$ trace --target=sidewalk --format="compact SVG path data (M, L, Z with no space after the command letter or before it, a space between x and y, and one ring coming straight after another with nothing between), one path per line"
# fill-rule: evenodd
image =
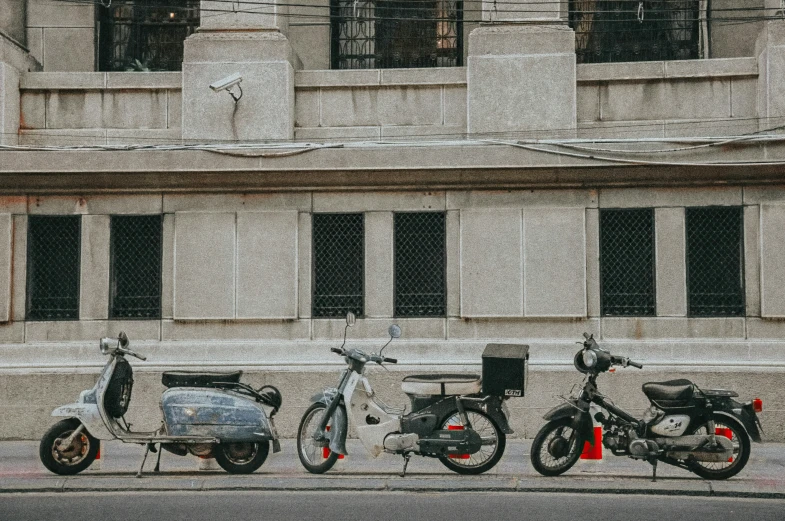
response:
M161 474L153 474L156 454L148 456L145 475L140 479L134 478L144 452L140 446L112 442L104 443L101 470L89 469L74 477L57 476L44 469L38 458L38 443L29 441L0 442L0 493L30 492L207 491L220 490L335 491L475 491L603 493L744 497L785 499L785 443L753 444L749 462L739 475L726 481L706 481L684 470L659 464L657 482L652 482L651 466L644 462L606 455L602 461L580 461L564 476L548 478L536 474L529 461L530 440L508 440L504 457L494 469L480 476L460 476L446 469L438 460L414 456L411 460L405 478L400 477L403 458L384 454L377 459L369 457L357 440L348 440L349 456L324 475L311 475L302 468L296 453L294 440L283 440L281 453L270 455L264 465L253 475L231 475L221 470L200 472L198 460L195 456L178 457L164 451L161 461Z

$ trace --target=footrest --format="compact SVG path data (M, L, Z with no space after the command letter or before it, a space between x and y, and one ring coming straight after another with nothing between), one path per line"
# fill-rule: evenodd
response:
M162 374L162 384L168 388L179 387L215 387L227 383L239 383L243 371L221 372L203 372L181 371L169 371Z

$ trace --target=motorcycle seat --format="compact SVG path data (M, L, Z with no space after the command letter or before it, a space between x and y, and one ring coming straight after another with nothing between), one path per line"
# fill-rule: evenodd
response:
M181 387L214 387L228 383L239 383L243 371L231 371L227 372L213 371L202 372L190 371L169 371L162 374L162 383L166 388Z
M694 390L694 385L691 381L684 379L677 379L663 382L650 382L643 384L642 389L645 395L652 401L661 401L686 403L692 398ZM670 403L670 405L677 405L674 403Z
M403 392L409 395L467 395L480 393L481 387L481 379L480 375L474 374L423 374L419 375L411 375L404 378L401 387Z

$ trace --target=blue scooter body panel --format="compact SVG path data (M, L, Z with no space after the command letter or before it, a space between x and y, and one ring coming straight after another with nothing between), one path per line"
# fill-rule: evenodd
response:
M215 437L224 442L234 442L270 440L274 438L270 424L265 412L260 405L244 396L227 390L204 388L186 388L170 388L162 394L161 404L168 434L174 436L204 436Z

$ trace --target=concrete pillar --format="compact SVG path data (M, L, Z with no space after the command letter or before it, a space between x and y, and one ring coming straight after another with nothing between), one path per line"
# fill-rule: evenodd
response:
M297 59L286 35L288 31L287 4L274 2L261 7L257 2L230 2L201 0L201 27L184 42L182 120L183 138L187 140L235 140L246 141L289 140L294 138L294 66ZM215 92L208 86L235 73L241 74L242 97L236 102L227 91ZM239 96L239 89L234 89L235 96Z
M526 137L536 138L573 136L576 128L576 68L574 34L563 19L559 3L545 3L534 0L519 0L513 3L496 3L486 0L483 4L482 18L485 23L470 33L467 66L468 99L467 132L475 134L499 132L530 132Z
M759 128L762 130L783 124L777 118L785 117L785 20L766 21L756 43L756 55L758 59L759 76L758 101ZM775 3L768 0L766 6L774 8L768 3Z
M15 68L7 63L0 61L0 144L5 145L16 145L18 142L18 136L20 117L20 99L19 84L20 78L19 71Z

